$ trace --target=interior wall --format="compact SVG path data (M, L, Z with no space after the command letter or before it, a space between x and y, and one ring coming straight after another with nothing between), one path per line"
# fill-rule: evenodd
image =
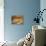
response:
M0 42L3 42L4 40L4 0L0 0Z
M37 16L36 13L37 12L40 10L40 0L5 0L4 3L4 27L5 29L4 30L5 40L10 41L17 41L21 38L25 36L30 30L31 32L32 26L33 25L37 24L34 22L33 23L33 19ZM15 16L13 15L19 15L24 16L24 24L20 25L16 25L15 23L15 25L11 24L11 16Z
M46 10L43 12L42 18L43 16L43 23L41 20L40 25L46 26ZM41 0L40 7L41 11L44 9L46 9L46 4L46 0Z

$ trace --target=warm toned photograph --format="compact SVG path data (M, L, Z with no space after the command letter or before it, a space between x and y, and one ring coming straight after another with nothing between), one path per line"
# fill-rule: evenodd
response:
M24 19L23 16L12 16L11 19L12 24L23 24L24 23Z

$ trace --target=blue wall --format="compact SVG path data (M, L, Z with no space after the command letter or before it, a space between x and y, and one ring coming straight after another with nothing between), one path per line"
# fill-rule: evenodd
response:
M4 22L5 26L4 24L5 28L4 31L5 29L5 40L10 41L17 41L21 38L25 36L31 29L32 25L36 24L34 23L36 22L33 22L34 17L38 16L34 13L38 11L39 11L40 7L40 0L5 0L5 4L3 5L5 5L4 10ZM11 24L11 16L13 16L14 15L20 15L24 16L24 24L22 25L15 25Z

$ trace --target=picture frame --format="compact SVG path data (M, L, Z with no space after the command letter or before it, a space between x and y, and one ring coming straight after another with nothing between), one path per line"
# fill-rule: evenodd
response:
M23 24L24 22L24 17L22 16L12 16L11 19L11 23L14 24Z

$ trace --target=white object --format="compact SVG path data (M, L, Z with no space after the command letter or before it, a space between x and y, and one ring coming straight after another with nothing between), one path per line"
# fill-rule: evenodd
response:
M17 46L22 46L25 38L26 37L22 38L17 42Z

